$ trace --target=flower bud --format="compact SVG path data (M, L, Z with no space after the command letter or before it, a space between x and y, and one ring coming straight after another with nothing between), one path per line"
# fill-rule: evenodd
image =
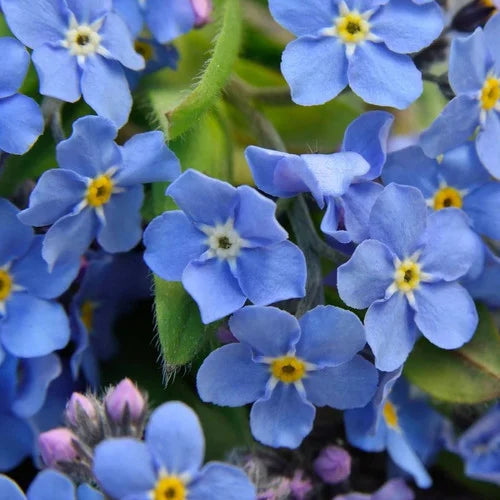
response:
M314 469L316 473L325 483L334 484L340 483L349 477L351 470L351 456L347 451L340 447L331 445L323 449L318 457L314 462Z
M213 9L212 0L191 0L192 7L194 11L195 17L195 26L199 27L203 26L211 21L211 14Z
M96 418L96 411L94 406L90 400L82 394L75 391L71 396L67 404L65 414L69 422L73 425L77 425L78 415L82 414L87 416L88 418L92 420Z
M57 428L40 434L38 440L38 444L41 456L45 465L49 467L56 467L58 462L72 462L78 455L73 445L73 441L78 439L70 430L63 428Z
M105 399L106 410L113 421L120 422L123 418L127 406L132 421L138 420L143 412L145 407L145 400L141 393L130 379L125 378L113 389L108 394Z
M238 339L236 339L227 325L222 325L217 329L216 333L216 337L218 341L222 344L225 344L238 342Z
M295 500L304 500L313 488L311 481L308 479L303 477L303 470L296 470L293 477L290 481L290 489L292 496Z

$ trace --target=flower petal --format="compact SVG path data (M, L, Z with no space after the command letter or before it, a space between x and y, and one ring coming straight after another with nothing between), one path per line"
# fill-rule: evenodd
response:
M28 70L29 62L29 55L24 46L18 41L11 37L0 37L0 53L2 53L2 71L0 75L0 99L14 94L21 86Z
M487 116L486 121L482 130L480 130L476 139L476 146L478 155L485 167L497 180L500 179L500 142L496 140L500 135L500 113L494 111L490 111Z
M24 494L17 484L12 480L8 477L0 474L0 497L11 500L27 500Z
M483 234L492 239L500 240L500 183L496 182L489 182L469 193L464 199L464 204L463 208L466 213L472 220L472 224L474 228L478 233Z
M386 446L386 441L387 427L381 421L377 426L376 413L372 403L362 408L344 411L344 421L347 439L350 444L368 452L379 452L384 450Z
M0 238L0 266L4 265L8 262L25 254L33 242L34 237L32 229L20 223L16 218L20 211L9 201L0 197L0 226L2 229L2 238Z
M2 413L0 416L0 441L2 445L0 448L0 471L9 471L18 465L33 452L33 443L35 438L33 430L25 419L21 419L7 413Z
M40 472L31 483L27 491L27 500L73 500L75 497L75 487L71 480L65 475L55 470L48 469Z
M145 17L146 23L156 39L161 43L166 43L189 31L193 28L195 21L195 15L191 3L183 0L149 0L146 4Z

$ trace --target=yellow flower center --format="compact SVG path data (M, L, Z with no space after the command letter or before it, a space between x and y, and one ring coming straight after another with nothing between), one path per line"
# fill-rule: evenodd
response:
M87 189L86 196L86 200L90 206L95 207L99 207L107 203L110 199L112 194L113 188L113 183L111 179L108 175L100 175L92 180L90 184Z
M89 332L91 331L93 323L93 319L94 314L95 304L90 301L85 301L82 305L80 311L81 319L87 330Z
M153 495L154 500L185 500L187 496L186 493L186 488L184 483L179 477L175 476L165 476L160 478L157 482L154 490Z
M8 298L10 294L12 289L13 283L12 279L10 275L7 271L0 269L0 301L4 301Z
M500 79L495 77L488 77L485 82L482 89L481 94L481 104L483 109L487 111L493 109L496 105L500 98Z
M421 272L419 264L414 261L410 259L405 259L399 266L396 270L394 277L395 283L398 289L403 292L408 292L412 290L418 286L420 282Z
M394 405L389 401L387 401L384 406L383 410L383 414L386 424L390 427L394 428L398 427L398 418L396 409Z
M346 14L346 15L338 17L335 22L338 36L346 43L357 43L364 40L369 33L370 27L368 22L358 13L353 11Z
M152 45L144 41L140 40L136 40L134 43L134 47L136 52L140 54L144 58L146 62L150 61L153 57L154 53Z
M462 196L458 190L452 187L447 186L440 189L435 193L434 198L434 202L433 206L435 211L450 207L461 208L463 204Z
M305 375L306 369L305 363L300 359L294 356L282 356L284 357L277 358L272 361L270 368L273 376L282 382L287 383L293 383L298 381Z

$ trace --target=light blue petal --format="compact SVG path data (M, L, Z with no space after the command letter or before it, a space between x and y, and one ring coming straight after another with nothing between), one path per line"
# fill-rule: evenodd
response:
M496 179L500 179L500 141L497 140L500 135L500 113L491 110L487 115L486 121L482 129L478 134L476 141L476 145L478 156L486 168Z
M27 491L27 500L74 500L75 496L75 487L70 479L62 473L55 470L48 469L39 473L32 482Z
M247 306L234 314L229 321L229 327L234 336L241 342L248 344L258 353L262 355L274 357L281 356L289 352L296 344L300 336L300 327L296 318L287 312L274 307Z
M199 469L203 461L204 453L204 437L200 422L194 411L182 402L175 401L162 404L152 414L146 428L145 441L155 460L157 467L164 467L170 474L188 474L192 477Z
M148 27L156 39L161 43L166 43L189 31L194 27L195 19L195 14L190 2L182 0L148 0L145 7L145 19Z
M92 488L87 484L81 484L77 489L77 500L105 500L103 495L98 491L96 489Z
M4 472L10 470L18 465L28 456L32 453L34 446L34 435L31 427L26 420L18 418L12 415L4 413L0 415L0 442L2 445L0 448L0 471Z
M421 74L409 56L394 53L388 50L383 44L367 42L357 46L355 52L349 60L348 76L349 84L354 92L366 102L382 106L389 106L401 109L405 109L420 96L423 90L422 78Z
M114 180L121 186L167 181L172 181L180 175L181 169L180 163L176 156L165 144L165 138L162 132L155 131L135 135L124 144L121 149L122 160L123 164L114 177Z
M323 367L328 366L337 366L351 360L364 346L366 342L364 328L361 322L355 314L349 311L330 305L326 306L318 306L304 314L299 321L302 333L301 337L296 345L296 352L297 356L309 362Z
M384 297L387 289L393 281L394 269L394 255L385 244L374 240L364 240L356 249L348 262L340 266L337 271L337 284L340 297L348 306L360 309L366 308L375 301Z
M372 404L363 408L359 409L348 410L344 412L344 420L347 439L351 445L355 446L365 451L372 452L379 452L384 450L386 446L387 432L387 426L381 422L374 428L376 424L376 413Z
M268 247L258 248L246 248L242 249L236 265L236 277L243 293L256 305L266 305L286 299L303 297L305 293L306 275L306 267L305 258L301 250L295 245L288 241L284 241Z
M0 497L9 500L25 500L26 498L24 494L17 484L12 480L8 477L0 474Z
M210 462L202 469L193 482L189 484L189 500L218 500L222 498L226 500L254 500L256 497L256 491L254 486L243 471L236 467L222 463Z
M491 48L491 54L493 58L495 65L495 71L497 75L500 70L500 59L498 56L498 52L494 49L497 40L500 35L500 20L498 17L492 16L486 24L484 28L485 42L487 47ZM495 0L496 4L497 12L498 10L498 4Z
M305 437L309 434L312 429L315 415L315 407L310 403L303 399L293 384L279 383L267 398L256 401L252 407L250 414L250 425L252 433L255 439L268 446L277 447L297 448Z
M341 198L333 199L335 198L327 198L327 207L320 226L322 232L334 238L342 243L348 243L350 240L349 236L345 230L338 230L339 226L342 219L341 215L343 210L343 202Z
M138 1L136 0L113 0L113 8L122 18L126 23L134 39L139 34L142 29L144 23L143 12Z
M8 97L0 99L0 150L12 154L22 154L31 148L43 131L43 121L40 109L34 100L26 96L20 94L16 94Z
M74 13L77 20L81 23L86 23L88 24L93 22L107 14L112 8L112 0L86 0L84 3L79 0L65 0L70 10Z
M232 343L219 348L212 352L204 361L197 374L197 387L200 398L204 401L223 406L241 406L255 401L264 396L266 385L271 375L268 365L256 363L252 360L252 351L248 345L237 343Z
M377 371L372 364L360 356L356 356L352 359L341 365L309 372L303 381L308 400L317 406L328 406L338 409L349 409L362 407L369 403L377 388L378 376Z
M167 189L167 194L173 198L179 208L196 223L205 224L212 226L218 223L223 224L230 218L234 218L235 207L238 201L237 189L225 182L211 178L195 170L188 169L173 182Z
M43 356L66 346L70 337L69 325L67 317L63 308L60 304L53 301L42 300L24 293L20 292L12 294L7 303L7 313L0 324L0 334L3 345L7 351L18 357L34 357Z
M386 159L388 137L394 120L394 116L388 112L382 111L371 111L364 113L352 122L346 129L342 145L342 151L349 151L359 153L369 163L370 169L367 173L359 177L359 179L372 180L379 177Z
M190 262L184 270L182 276L182 282L185 289L192 297L197 302L203 323L207 324L218 319L220 319L232 313L243 306L246 300L246 296L242 292L239 284L230 271L228 263L215 258L206 261L196 260Z
M0 53L2 53L2 71L0 75L0 99L14 94L21 86L28 70L29 62L29 55L24 46L18 41L11 37L0 37Z
M500 307L500 287L497 286L500 281L500 258L496 257L486 245L484 245L485 253L485 263L483 271L478 277L473 279L470 281L464 281L464 285L467 289L474 299L479 299L491 307L497 308Z
M9 201L0 197L0 226L2 229L2 238L0 238L0 266L4 265L8 262L25 254L33 242L34 237L32 229L20 223L17 219L17 215L20 211Z
M290 87L292 99L295 103L302 105L315 105L322 104L336 97L347 86L347 59L345 53L345 46L335 37L320 37L304 36L288 44L282 56L281 69L282 73Z
M99 484L105 492L113 497L122 499L128 495L149 492L154 486L156 479L150 452L145 443L131 438L113 438L102 442L95 447L93 471Z
M123 68L119 62L103 58L97 54L86 59L82 74L81 83L82 94L86 102L95 110L97 114L113 121L118 128L121 128L128 120L132 104L132 98L129 87Z
M404 294L396 292L387 300L380 300L371 305L365 316L365 328L367 340L375 356L375 366L381 371L392 371L400 367L406 360L415 343L417 336L414 320L414 314L410 307Z
M396 390L393 394L393 388L400 378L404 367L402 366L395 370L390 372L381 372L378 387L371 404L373 406L375 413L375 417L370 432L377 432L377 426L380 427L380 423L386 421L383 417L383 410L390 394L392 394L391 400L395 400L396 392L400 384L396 385ZM398 406L401 401L401 405L407 404L407 402L401 399L396 402ZM407 388L406 384L404 388Z
M444 349L456 349L470 340L474 334L478 323L478 317L475 305L468 292L457 283L435 283L431 284L422 284L415 292L416 308L415 321L422 334L432 343Z

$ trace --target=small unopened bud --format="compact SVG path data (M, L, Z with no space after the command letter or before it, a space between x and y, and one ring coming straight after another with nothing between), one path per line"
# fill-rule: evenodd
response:
M311 481L308 479L303 477L303 470L296 470L293 477L290 481L290 489L292 496L295 500L304 500L312 489L313 487Z
M112 420L116 422L121 422L127 407L131 420L134 421L138 420L144 411L145 405L145 400L141 393L130 379L125 378L113 389L108 394L105 399L105 405L108 413Z
M347 451L340 447L331 445L323 449L318 457L314 462L314 469L316 473L325 483L334 484L340 483L349 477L351 470L351 456Z
M69 462L74 461L78 454L73 445L73 441L77 440L77 437L69 430L65 428L57 428L40 434L38 440L38 444L41 456L45 465L49 467L57 467L57 462Z
M211 14L213 9L212 0L191 0L192 7L194 11L195 17L195 26L199 27L203 26L211 21Z
M67 404L65 414L68 420L71 424L76 426L78 421L78 416L81 415L86 416L90 419L96 419L96 411L94 406L89 398L78 392L74 392L71 396Z

